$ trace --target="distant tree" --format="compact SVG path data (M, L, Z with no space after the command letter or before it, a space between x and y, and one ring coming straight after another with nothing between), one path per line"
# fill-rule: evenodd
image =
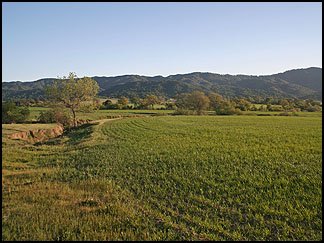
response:
M155 95L147 95L144 99L144 104L145 106L150 107L150 105L152 110L155 104L159 104L159 98Z
M112 100L108 99L104 101L103 104L105 106L107 106L113 104Z
M96 81L88 77L77 78L76 74L71 72L67 78L65 77L55 80L53 84L47 88L46 92L51 101L57 103L61 104L72 112L73 118L73 126L75 127L77 126L76 117L76 112L82 104L82 102L89 101L93 101L99 90L99 87Z
M196 111L198 115L204 114L203 113L203 111L207 110L209 106L210 102L209 98L203 92L199 91L194 91L190 94L189 99L189 101L194 111Z
M3 102L2 105L2 123L21 123L25 122L28 118L30 114L30 112L28 108L26 107L18 107L14 102L10 101L11 102Z
M265 105L260 105L258 110L261 111L267 111L267 106Z
M204 111L208 109L210 102L209 98L202 92L200 91L194 91L191 93L187 93L178 95L176 101L176 106L180 109L188 110L192 110L196 112L199 115L203 114Z
M250 109L250 111L257 111L257 107L254 105L252 105Z
M245 99L243 98L241 98L237 100L236 103L235 108L237 108L241 110L242 111L246 111L250 109L251 105L251 103Z
M223 101L223 97L220 95L214 92L213 92L209 94L208 93L208 97L210 101L210 108L213 110L215 110L218 105Z
M135 109L136 108L137 108L141 102L141 100L138 96L134 95L130 98L130 102L133 103Z
M114 103L111 99L108 99L102 103L101 109L118 109L118 104Z
M306 109L306 111L311 112L316 112L321 111L321 107L319 105L315 105L313 106L308 106Z
M128 98L127 98L123 96L117 101L118 107L120 109L122 109L126 108L129 102Z
M116 103L123 105L121 106L126 106L129 102L128 98L127 98L123 96L119 99L118 98L118 102Z
M253 102L259 104L263 103L264 101L264 99L260 96L256 96L255 95L254 100Z
M267 97L265 100L265 104L268 104L266 105L270 104L271 105L273 101L273 98L271 97Z
M190 94L188 93L182 93L177 95L175 100L175 104L178 109L190 109L190 103L189 98Z
M240 112L240 110L236 109L235 108L234 104L232 103L228 100L225 100L220 103L219 103L215 109L216 114L219 115L230 115L239 114Z
M176 109L176 106L174 102L167 102L166 101L165 106L167 110L172 110Z
M312 106L317 106L315 105L320 106L321 106L321 102L320 101L316 101L311 99L310 102Z
M286 99L282 99L280 102L280 104L283 108L284 110L288 110L290 104L288 100Z
M30 104L29 100L25 98L20 98L22 99L19 99L15 101L14 101L17 107L18 106L25 106L26 107L30 105Z
M166 97L160 95L159 97L158 95L158 104L160 104L163 105L161 104L165 105L166 103Z

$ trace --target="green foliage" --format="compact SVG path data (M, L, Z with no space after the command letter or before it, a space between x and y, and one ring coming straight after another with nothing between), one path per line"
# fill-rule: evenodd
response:
M215 110L223 100L223 97L220 95L214 92L209 93L208 95L210 102L210 108L213 110Z
M15 106L17 105L13 102L3 102L2 105L2 123L21 123L26 122L30 114L30 112L28 108L27 107L23 107Z
M64 77L58 80L54 81L53 85L49 86L46 91L49 98L54 102L59 102L67 108L71 110L73 117L74 126L76 126L76 112L82 104L82 102L89 101L93 100L99 91L99 87L96 81L88 77L78 79L75 73L70 73L68 78Z
M309 112L316 112L321 111L321 107L317 105L313 105L315 106L308 106L305 110Z
M306 69L292 70L284 73L264 76L238 75L223 75L212 73L195 73L172 75L165 77L159 76L151 77L135 75L126 75L114 77L93 77L98 83L100 87L100 95L108 97L136 97L143 98L150 94L163 96L169 98L174 98L177 94L186 93L190 93L195 90L199 90L206 93L212 92L216 92L223 96L232 98L236 97L245 98L249 97L255 99L252 103L262 103L266 104L277 98L290 98L322 100L322 68L308 68ZM20 98L45 98L44 91L44 87L52 83L54 79L42 79L34 82L3 82L2 89L3 99L6 100ZM267 102L260 102L259 97L263 99L270 98Z
M273 105L270 105L270 106L266 108L270 111L282 111L285 110L281 107L283 106L279 106L277 105L278 106Z
M41 111L39 117L38 116L38 121L41 123L59 123L63 125L65 127L69 127L72 125L73 121L71 115L65 110L61 108L55 108L45 111Z
M120 100L119 98L117 103L121 105L122 107L127 106L127 105L129 102L128 98L127 98L123 96L122 98L121 96Z
M239 114L241 113L240 110L235 108L234 104L229 101L225 100L223 100L223 101L216 105L215 111L217 115L230 115Z
M169 110L175 110L176 109L176 105L175 102L167 102L165 105L166 109Z
M194 91L191 93L187 93L178 95L176 99L176 106L181 110L190 110L195 112L196 114L201 115L209 108L210 101L208 97L202 92L198 91Z
M251 102L250 102L243 98L238 99L234 100L235 104L235 108L240 109L242 111L246 111L250 110L251 106Z
M153 109L153 108L155 104L159 104L159 100L157 96L155 95L150 94L145 97L145 98L140 101L140 107L146 109Z
M91 113L89 112L94 112L96 110L100 109L101 105L99 99L95 98L94 99L89 101L83 102L80 104L78 111L82 112Z

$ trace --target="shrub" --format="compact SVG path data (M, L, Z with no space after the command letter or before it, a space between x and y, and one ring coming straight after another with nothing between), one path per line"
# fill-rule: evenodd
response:
M28 108L26 107L19 107L13 102L4 102L2 105L2 123L21 123L26 122L27 118L28 119L30 112Z
M306 109L306 111L311 112L317 112L321 110L320 106L316 105L314 106L308 106Z
M217 106L215 110L216 114L219 115L227 115L242 114L242 111L241 113L240 109L233 107L235 106L228 101L224 101L217 105Z
M270 109L267 110L271 111L283 111L284 109L280 106L271 106Z
M72 125L73 122L71 117L66 111L62 110L60 110L56 108L57 109L52 109L44 112L42 111L39 116L38 119L39 122L44 123L59 123L63 125L64 127L68 127Z
M119 107L119 104L115 103L113 103L113 101L109 99L108 99L104 102L103 102L101 107L99 108L103 110L110 109L119 109L120 105Z

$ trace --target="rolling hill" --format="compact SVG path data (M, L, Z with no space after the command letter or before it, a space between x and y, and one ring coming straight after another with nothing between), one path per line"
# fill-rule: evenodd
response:
M148 94L153 94L160 95L171 98L179 93L190 92L194 90L199 90L205 92L216 92L227 97L253 97L257 96L264 97L275 97L322 100L322 68L310 67L311 68L289 70L285 72L271 75L231 75L227 74L223 75L214 73L202 72L197 72L186 74L171 75L166 77L158 76L153 77L136 75L127 75L112 77L99 77L97 76L91 77L97 81L100 87L99 95L109 97L128 96L138 96L142 97ZM10 82L2 82L2 100L25 98L39 98L44 97L44 88L53 82L54 78L45 78L36 81L28 82L22 82L18 81Z

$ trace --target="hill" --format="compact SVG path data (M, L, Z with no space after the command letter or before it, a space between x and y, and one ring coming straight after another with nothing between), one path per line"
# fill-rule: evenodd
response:
M112 77L99 77L97 76L91 77L97 81L100 87L99 95L112 97L125 96L138 96L142 97L148 94L153 94L160 95L171 98L179 93L190 92L194 90L198 90L206 92L216 92L227 97L257 97L255 96L266 97L272 96L274 97L322 100L322 68L311 67L304 69L296 69L272 75L231 75L227 74L223 75L219 74L204 72L197 72L186 74L171 75L166 77L158 76L153 77L136 75L127 75ZM2 82L2 100L25 98L39 98L44 97L44 87L52 83L53 78L46 78L31 82L22 82L18 81L12 82Z

